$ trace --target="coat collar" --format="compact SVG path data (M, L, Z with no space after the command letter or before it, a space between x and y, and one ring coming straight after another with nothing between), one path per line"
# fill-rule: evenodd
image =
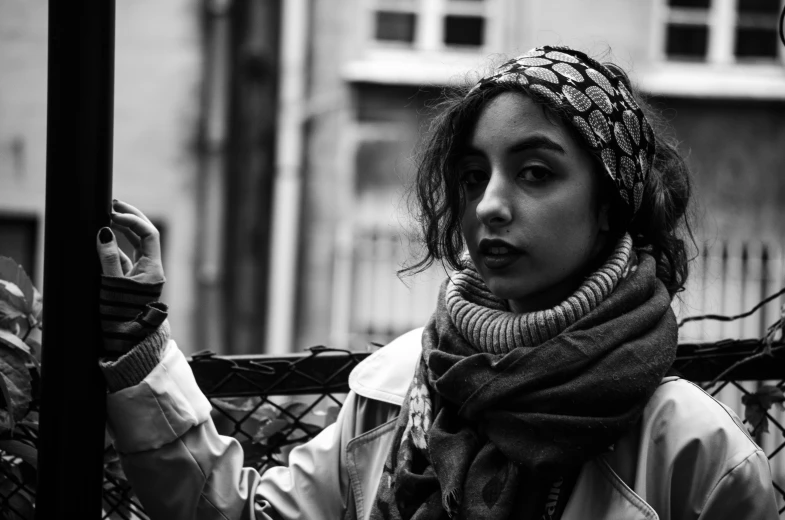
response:
M402 335L361 362L349 375L349 388L360 396L398 406L402 405L422 351L421 342L423 327ZM565 520L575 518L588 518L584 515L586 508L593 508L591 518L617 518L616 512L625 511L622 517L632 520L656 520L658 516L650 505L631 489L615 471L614 465L602 457L585 464L563 517ZM633 448L620 455L636 459L638 455ZM656 392L648 407L660 401L656 397L663 392ZM667 377L661 383L676 381L677 377ZM636 430L629 435L639 436L640 432ZM595 500L599 494L603 500Z
M421 339L424 328L418 328L400 336L364 360L354 368L349 377L349 388L361 396L399 406L402 404L414 374L415 369L422 350Z

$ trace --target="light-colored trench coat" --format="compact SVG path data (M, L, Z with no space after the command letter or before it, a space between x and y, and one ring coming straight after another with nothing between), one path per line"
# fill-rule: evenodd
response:
M161 362L141 384L107 396L109 423L127 475L151 517L163 520L198 519L368 519L391 440L397 415L421 351L419 329L402 336L362 362L350 375L350 392L336 422L306 444L291 451L289 467L272 468L261 477L255 470L243 467L243 451L236 440L218 435L210 417L210 404L198 388L186 359L171 340ZM584 465L564 513L563 520L691 520L774 520L778 517L767 457L748 435L734 413L687 380L666 377L646 406L641 424L615 445L614 449Z

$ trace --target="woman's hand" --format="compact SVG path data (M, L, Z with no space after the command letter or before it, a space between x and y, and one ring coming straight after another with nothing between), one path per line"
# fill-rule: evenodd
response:
M103 228L99 231L97 239L97 248L104 276L126 277L142 283L161 283L165 281L164 272L161 257L160 236L158 231L148 218L136 208L124 202L114 200L112 206L111 227L123 233L134 248L133 261L119 249L113 233L109 228Z

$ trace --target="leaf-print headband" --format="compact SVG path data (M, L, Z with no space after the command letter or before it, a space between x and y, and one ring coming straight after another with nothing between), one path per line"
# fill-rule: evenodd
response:
M588 146L601 160L607 172L616 185L622 198L635 214L640 207L644 180L649 173L655 153L655 140L651 126L622 79L603 65L579 51L566 47L545 46L536 48L500 66L493 75L484 78L469 92L471 93L489 86L503 84L516 84L522 86L536 99L553 108L575 127Z

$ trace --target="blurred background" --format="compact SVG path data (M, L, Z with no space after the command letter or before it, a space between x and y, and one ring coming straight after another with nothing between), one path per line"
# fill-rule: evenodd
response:
M428 122L428 112L445 84L469 80L495 63L541 44L566 44L621 65L671 123L694 172L698 247L688 290L676 305L681 317L708 312L736 314L782 287L785 217L785 51L777 33L783 0L276 0L121 0L117 1L114 160L114 195L141 208L161 229L167 280L165 296L175 337L186 353L207 349L222 353L284 353L315 345L360 349L426 323L444 270L437 269L400 281L395 274L417 249L403 189L413 175L417 141ZM43 277L43 223L46 153L47 0L0 0L0 252L21 262L40 288ZM694 323L682 329L683 338L757 337L780 313L777 301L755 318L739 323ZM61 255L90 255L90 251L61 251Z

